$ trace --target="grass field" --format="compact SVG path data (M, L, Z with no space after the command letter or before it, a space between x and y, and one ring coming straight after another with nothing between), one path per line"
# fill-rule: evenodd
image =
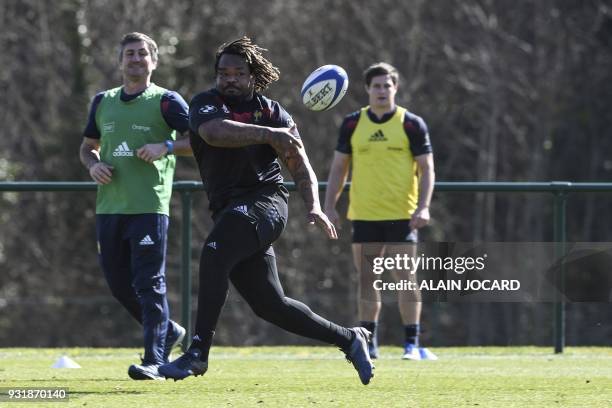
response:
M138 360L138 349L0 349L0 388L29 387L68 387L69 402L51 402L13 403L0 399L0 406L31 407L175 407L179 408L206 407L478 407L612 407L612 348L568 348L563 355L553 355L550 348L440 348L433 350L441 357L439 361L410 362L399 360L398 348L382 347L382 359L376 361L376 375L369 386L362 386L352 366L343 360L340 352L328 347L276 347L234 348L218 347L213 349L209 371L204 377L190 378L183 381L132 381L126 375L127 366ZM81 365L82 369L51 369L51 365L61 354L67 354Z

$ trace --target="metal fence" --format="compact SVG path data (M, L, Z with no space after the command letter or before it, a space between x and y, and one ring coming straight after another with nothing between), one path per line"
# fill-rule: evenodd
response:
M556 244L556 254L559 259L566 253L566 217L567 197L571 193L612 192L612 183L577 183L557 181L551 182L436 182L435 187L435 192L495 192L550 193L552 197L554 234L554 240ZM191 294L192 288L191 259L191 239L192 231L191 227L192 193L204 190L202 183L195 181L175 181L174 186L174 191L180 194L182 203L181 274L181 317L183 326L188 330L186 341L191 338L190 334L191 324ZM19 182L0 182L0 192L25 192L94 191L98 188L94 182ZM563 300L554 303L554 333L553 341L555 353L562 353L565 345L565 309ZM295 190L295 185L291 183L284 183L289 190ZM327 183L319 183L319 188L322 192L326 189ZM559 277L559 285L563 284L563 268ZM345 188L350 188L350 183Z

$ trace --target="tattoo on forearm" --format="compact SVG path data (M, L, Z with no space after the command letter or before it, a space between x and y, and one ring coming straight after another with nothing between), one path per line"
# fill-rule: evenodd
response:
M283 162L291 174L297 188L309 211L319 202L318 193L318 187L315 174L310 165L307 158L303 155L298 153L298 154L288 157L282 158Z
M267 143L267 137L268 133L266 128L254 125L240 123L240 122L216 121L212 122L199 132L201 137L208 143L213 146L220 147L237 148L257 144L263 144Z

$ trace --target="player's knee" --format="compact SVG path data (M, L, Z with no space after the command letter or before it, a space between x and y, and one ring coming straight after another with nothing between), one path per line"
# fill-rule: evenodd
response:
M288 306L286 298L275 298L273 299L267 299L263 301L254 302L250 304L251 307L256 316L270 322L274 323L283 316L285 310Z
M251 304L251 308L255 315L258 317L268 321L272 318L274 314L272 305L267 302L257 302L259 303Z
M156 277L148 277L135 280L133 284L134 290L138 296L140 298L144 296L162 296L166 294L166 284L165 280L163 276L158 276Z
M156 319L167 319L168 315L167 308L165 301L161 295L153 294L155 295L149 294L147 295L139 296L139 299L143 315L143 318Z

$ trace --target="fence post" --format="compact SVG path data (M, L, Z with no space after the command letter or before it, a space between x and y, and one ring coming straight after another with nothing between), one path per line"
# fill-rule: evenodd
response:
M192 337L191 332L191 303L192 298L191 294L192 290L191 255L191 241L192 229L191 222L192 194L191 190L181 190L182 212L182 235L181 250L182 254L181 269L181 321L183 326L186 330L186 334L183 343L183 349L186 350Z
M563 298L565 291L565 262L563 259L566 254L566 215L567 193L561 190L557 190L554 194L554 230L555 252L556 258L560 260L560 269L556 277L558 291L554 305L554 351L556 354L563 353L565 342L565 304Z

